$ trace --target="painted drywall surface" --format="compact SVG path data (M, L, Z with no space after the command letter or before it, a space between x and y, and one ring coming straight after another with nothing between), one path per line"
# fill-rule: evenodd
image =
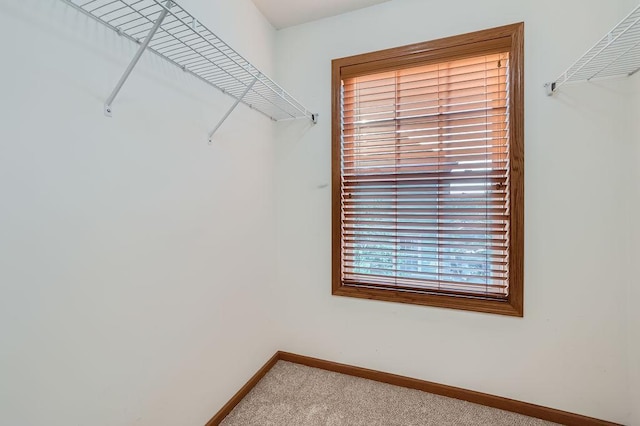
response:
M628 422L630 415L626 359L626 293L625 240L624 184L627 174L619 165L627 153L628 128L620 122L629 94L625 81L613 81L566 87L554 99L546 96L542 85L557 76L631 10L630 1L557 1L457 0L449 1L397 0L363 10L277 32L277 74L282 83L320 114L320 123L312 129L299 122L279 126L276 177L278 232L278 282L287 304L282 323L287 327L286 350L481 391L615 421ZM525 317L521 319L482 314L330 296L331 245L330 210L330 60L337 58L521 21L526 22L526 134Z
M638 221L640 214L640 121L638 117L640 110L640 77L636 75L631 78L631 88L632 100L628 116L631 127L631 147L633 151L629 158L628 166L631 173L629 181L629 199L631 203L629 218L630 239L629 258L629 267L628 319L629 369L630 403L632 412L630 425L640 425L640 371L640 310L637 305L640 298L640 280L636 272L640 253L640 225Z
M47 425L203 425L278 348L270 315L274 277L272 168L273 160L273 123L242 105L222 126L210 147L205 136L233 101L153 55L145 55L115 102L113 119L104 118L101 106L137 47L57 0L0 0L0 257L0 424L22 426ZM258 65L272 71L274 31L249 0L236 1L184 0L180 3Z

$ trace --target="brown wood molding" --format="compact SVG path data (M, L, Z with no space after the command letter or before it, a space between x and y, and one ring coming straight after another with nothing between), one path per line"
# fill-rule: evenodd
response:
M280 360L348 375L390 384L478 404L570 426L620 426L619 424L542 406L484 393L383 372L324 360L286 352L278 351L232 398L205 426L217 426L249 392L270 369Z
M211 419L207 422L205 426L215 426L219 425L240 401L251 391L270 369L275 365L280 358L281 352L278 352L268 360L249 380Z
M520 23L414 44L332 60L331 78L332 126L331 158L332 178L332 295L365 299L430 306L520 317L524 315L524 151L524 23ZM346 279L347 264L350 260L344 248L345 224L343 214L344 181L342 174L343 170L343 106L341 100L345 82L354 77L448 61L488 54L509 52L509 82L508 88L509 108L508 125L509 135L509 196L504 199L508 206L509 223L508 242L508 295L500 298L488 297L470 292L457 293L450 290L423 289L420 285L403 287L390 277L376 284L356 278ZM389 177L390 181L398 182L397 178Z

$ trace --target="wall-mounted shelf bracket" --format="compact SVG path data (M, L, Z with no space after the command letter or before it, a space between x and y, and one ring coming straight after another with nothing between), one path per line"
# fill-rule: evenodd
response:
M238 97L234 103L209 134L209 144L213 143L212 142L212 138L215 133L224 122L235 109L238 105L252 88L258 79L257 76L246 88L240 97Z
M111 117L112 115L112 104L121 89L138 62L140 58L146 49L167 15L167 14L172 6L172 1L168 0L158 16L151 29L139 47L136 53L118 82L116 86L106 101L104 107L104 112L106 116ZM118 34L122 35L122 30L118 29Z
M547 95L551 96L563 85L567 83L590 81L596 79L629 76L640 70L640 4L635 9L560 76L552 82L545 84Z
M556 89L556 83L554 82L550 83L546 83L545 86L546 92L548 96L552 96Z

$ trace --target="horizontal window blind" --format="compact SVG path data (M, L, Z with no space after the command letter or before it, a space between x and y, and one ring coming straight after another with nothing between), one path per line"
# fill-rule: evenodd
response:
M341 273L343 285L445 293L456 295L499 299L508 297L509 270L510 186L509 169L509 52L503 52L341 79L341 159Z

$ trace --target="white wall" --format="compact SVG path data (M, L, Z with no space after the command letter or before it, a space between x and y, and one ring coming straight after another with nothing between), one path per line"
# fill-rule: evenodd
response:
M639 167L619 167L640 160L640 128L633 112L640 110L639 79L566 87L557 98L546 98L541 85L555 76L630 10L637 0L562 1L455 0L449 1L401 0L275 33L249 0L181 0L183 5L269 74L277 66L278 82L322 115L315 128L303 121L280 125L275 139L271 122L241 106L221 128L212 147L206 144L206 134L232 101L152 55L145 56L114 104L114 118L104 119L101 106L136 47L56 0L0 0L0 391L0 425L197 425L205 423L277 348L487 392L629 424L640 424L636 401L640 398L638 282L618 261L626 255L632 266L640 256L640 230L623 245L627 223L640 215ZM526 26L526 298L524 319L334 297L330 296L330 59L525 20ZM618 120L625 113L636 130L629 145L629 128Z
M618 80L563 88L557 97L548 98L542 85L557 76L630 11L635 1L584 0L471 1L394 0L371 8L279 31L276 39L278 75L283 85L320 113L320 124L309 130L304 123L292 123L279 126L276 177L278 233L278 283L286 301L283 320L285 350L467 388L619 422L629 422L631 406L627 386L627 303L624 297L630 272L625 269L626 212L619 207L625 203L628 170L621 166L629 152L628 131L623 118L629 95L626 81ZM331 241L330 176L330 60L335 58L442 37L520 21L526 22L526 137L525 314L524 319L330 296Z
M145 55L114 104L114 118L106 119L101 107L137 47L57 0L0 0L0 425L203 425L279 347L272 319L275 270L273 200L273 124L241 105L219 131L210 147L205 136L233 101L153 55ZM182 4L237 49L266 70L272 70L274 31L249 0L182 0Z
M630 246L629 251L629 292L627 296L628 304L628 322L629 366L630 406L632 413L629 424L640 425L640 382L640 310L637 305L640 300L640 279L637 273L637 267L640 256L640 225L638 221L640 214L640 120L638 120L638 111L640 111L640 77L636 75L630 79L632 98L631 106L628 111L628 116L631 126L631 146L632 152L627 163L631 174L629 181L629 198L631 205L629 211Z

